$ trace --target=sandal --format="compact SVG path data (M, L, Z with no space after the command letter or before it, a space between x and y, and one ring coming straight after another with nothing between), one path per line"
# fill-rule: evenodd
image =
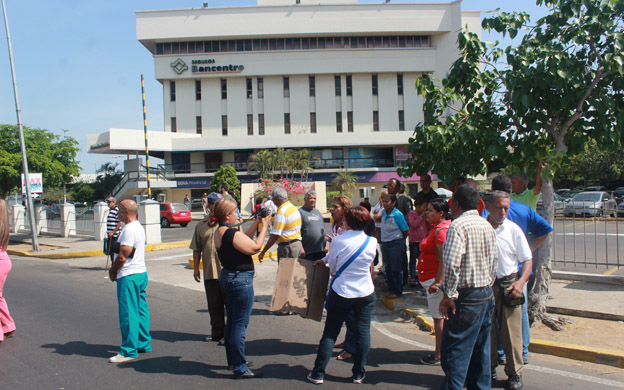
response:
M334 348L339 349L344 349L346 346L346 342L342 341L344 342L337 344L335 344Z
M344 350L337 356L337 360L344 361L351 359L353 355L349 352L345 350Z

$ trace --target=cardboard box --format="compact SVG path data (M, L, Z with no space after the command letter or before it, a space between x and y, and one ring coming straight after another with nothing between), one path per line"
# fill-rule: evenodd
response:
M300 314L304 318L309 318L317 321L321 321L325 300L327 293L329 277L329 268L322 266L314 266L313 261L296 258L282 258L279 263L278 270L271 303L271 311L276 312Z

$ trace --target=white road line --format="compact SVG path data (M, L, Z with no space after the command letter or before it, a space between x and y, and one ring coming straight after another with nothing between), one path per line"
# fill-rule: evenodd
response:
M528 365L523 369L527 369L544 373L562 376L581 380L589 382L594 383L620 388L624 388L624 383L616 381L605 379L598 377L580 374L576 373L538 366Z
M171 260L169 259L171 259L184 257L189 258L192 256L192 253L188 253L186 254L176 255L172 255L160 257L150 258L149 257L145 260L149 261Z
M587 375L544 367L531 365L526 365L524 369L527 369L544 373L572 378L598 384L620 388L624 388L624 383L620 382ZM386 336L405 344L407 344L421 349L433 351L434 347L430 345L422 344L396 334L390 331L381 323L377 320L376 316L373 316L372 325L375 329Z

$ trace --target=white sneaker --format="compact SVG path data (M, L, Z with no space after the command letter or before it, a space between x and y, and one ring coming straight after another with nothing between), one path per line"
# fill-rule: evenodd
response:
M112 363L121 363L137 359L134 357L126 357L120 354L117 354L109 359L109 362Z

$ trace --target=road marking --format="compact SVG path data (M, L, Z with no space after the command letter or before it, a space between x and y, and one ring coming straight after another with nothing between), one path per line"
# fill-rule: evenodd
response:
M147 258L146 260L150 261L169 260L174 258L187 257L187 258L192 256L192 253L188 253L186 254L177 255L161 256L163 257Z
M618 271L621 267L617 266L616 266L604 272L604 275L611 275Z
M523 368L544 373L572 378L598 384L620 388L624 388L624 383L592 376L586 375L539 366L527 365ZM371 323L374 329L375 329L386 336L402 343L407 344L422 349L431 351L435 350L433 346L420 343L396 334L387 329L383 324L378 321L376 316L373 316Z
M408 344L421 349L432 351L435 349L434 346L429 345L416 342L407 338L398 335L386 329L384 325L383 325L378 321L376 316L373 316L373 320L371 322L374 328L386 336L405 344Z
M566 371L543 367L543 366L528 365L523 368L544 373L562 376L581 380L593 383L596 383L608 386L611 386L619 388L624 388L624 383L616 381L605 379L598 377L580 374Z

